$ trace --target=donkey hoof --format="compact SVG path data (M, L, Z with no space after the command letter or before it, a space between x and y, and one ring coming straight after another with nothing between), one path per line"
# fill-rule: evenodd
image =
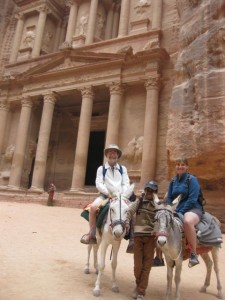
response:
M100 296L100 290L95 290L94 288L93 292L93 296L98 297Z
M217 298L220 299L224 299L223 296L223 295L222 291L218 291Z
M112 291L115 293L119 293L119 287L118 286L114 286L113 288L112 286Z
M206 293L207 289L207 287L206 286L202 286L199 291L202 293Z
M84 274L90 274L90 273L89 269L84 269Z

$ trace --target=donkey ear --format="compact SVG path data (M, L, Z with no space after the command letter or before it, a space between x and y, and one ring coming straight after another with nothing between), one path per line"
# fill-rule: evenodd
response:
M155 193L153 193L153 197L155 205L159 205L162 204L159 198L158 199L158 195Z
M173 209L175 209L179 203L182 197L182 195L180 195L172 201L172 205Z
M134 190L134 184L132 183L123 194L125 197L129 199L132 194Z

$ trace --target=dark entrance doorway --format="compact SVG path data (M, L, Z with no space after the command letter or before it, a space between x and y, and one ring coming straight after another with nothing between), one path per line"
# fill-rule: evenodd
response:
M95 185L96 173L97 169L103 162L103 152L105 140L105 132L103 131L100 131L96 132L91 132L90 135L89 144L88 155L86 173L85 181L85 185L89 185L91 186Z

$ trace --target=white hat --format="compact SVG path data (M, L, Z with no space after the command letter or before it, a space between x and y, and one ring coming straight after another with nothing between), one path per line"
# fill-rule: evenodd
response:
M122 152L116 144L110 144L106 149L105 147L104 153L106 157L108 152L108 151L112 149L112 150L116 150L118 154L118 158L120 158L122 154Z

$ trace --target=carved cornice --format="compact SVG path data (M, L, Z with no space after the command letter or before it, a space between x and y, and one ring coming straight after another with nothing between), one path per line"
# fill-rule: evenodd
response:
M154 76L149 78L148 78L145 83L145 88L148 89L160 89L161 85L161 80L160 76Z
M83 97L93 98L94 96L94 94L92 86L86 86L88 87L84 87L80 89L82 96Z

